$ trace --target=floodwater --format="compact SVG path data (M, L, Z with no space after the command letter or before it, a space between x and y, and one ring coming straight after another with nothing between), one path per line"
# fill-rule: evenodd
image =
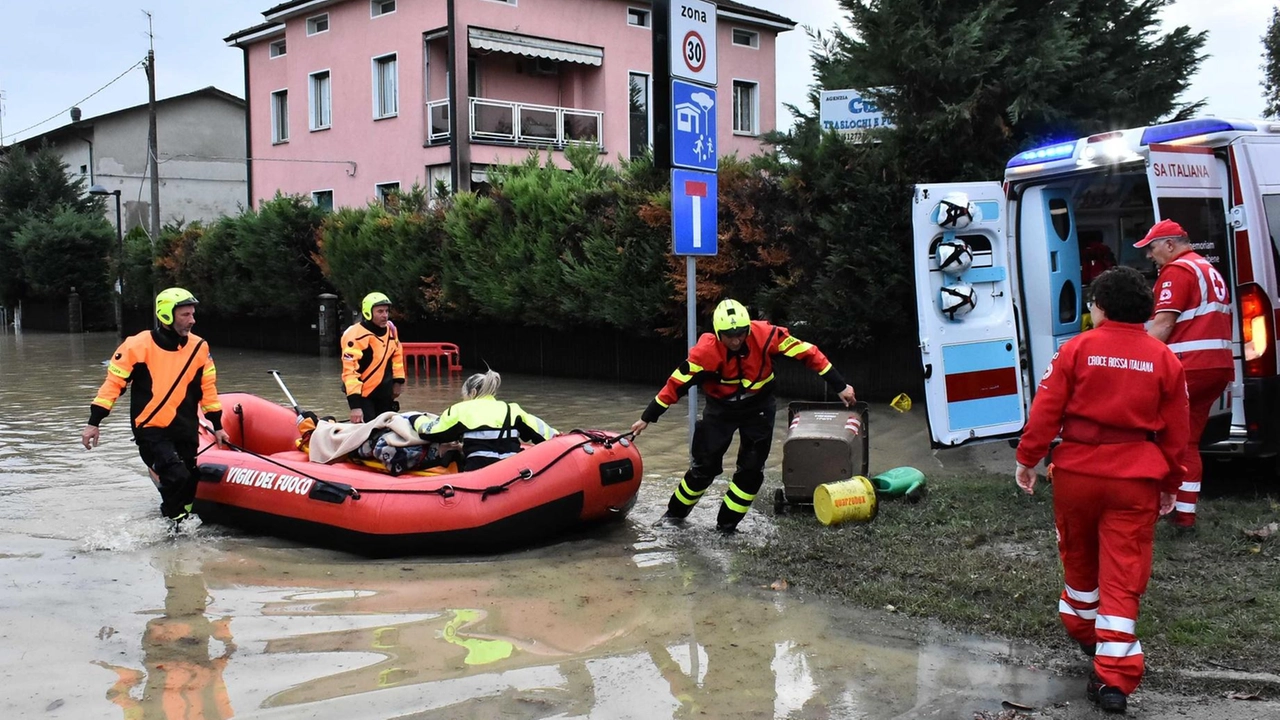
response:
M130 441L123 407L104 422L102 445L89 453L78 446L78 435L116 339L110 335L13 334L0 335L0 717L152 719L293 718L956 718L999 709L1002 699L1034 705L1078 699L1078 682L1029 667L1021 647L950 635L936 628L892 628L878 612L830 604L788 591L743 584L732 550L736 543L767 542L774 530L766 495L777 482L784 428L779 428L764 493L737 536L721 537L713 529L719 482L684 530L651 527L686 464L686 416L683 402L639 441L646 472L638 503L626 521L584 537L497 557L371 560L195 523L172 539L158 515L158 497ZM626 429L658 388L511 375L501 393L559 428ZM345 413L336 360L214 348L221 391L249 391L284 403L284 396L266 370L277 368L302 406L322 413ZM923 446L923 428L873 408L873 456ZM438 411L457 397L458 381L411 380L401 400L403 408ZM893 464L937 465L926 453Z

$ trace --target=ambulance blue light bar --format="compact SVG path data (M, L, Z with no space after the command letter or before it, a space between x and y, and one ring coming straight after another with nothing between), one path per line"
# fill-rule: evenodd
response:
M1075 150L1076 142L1072 141L1033 149L1015 155L1007 164L1007 168L1012 168L1061 160L1071 157Z
M1176 122L1152 126L1144 130L1140 142L1143 146L1168 142L1184 138L1221 132L1236 131L1257 131L1256 127L1251 123L1232 121L1214 118L1202 118Z

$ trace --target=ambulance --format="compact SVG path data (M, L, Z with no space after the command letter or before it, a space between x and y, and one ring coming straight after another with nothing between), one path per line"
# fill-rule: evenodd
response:
M913 218L919 340L931 437L935 448L1020 435L1038 380L1060 345L1088 328L1089 282L1108 266L1125 265L1140 269L1155 283L1155 266L1134 245L1158 219L1172 218L1187 230L1195 250L1213 263L1227 283L1233 309L1235 377L1212 414L1201 446L1204 453L1273 458L1280 450L1280 372L1275 344L1280 298L1280 122L1200 118L1099 134L1024 151L1008 161L1003 182L925 184L914 187Z

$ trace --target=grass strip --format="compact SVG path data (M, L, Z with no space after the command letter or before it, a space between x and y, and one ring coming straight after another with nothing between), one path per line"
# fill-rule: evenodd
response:
M1016 488L1010 476L974 474L931 480L929 497L915 505L899 499L881 501L878 516L870 522L823 527L805 505L776 517L777 534L766 543L739 547L746 556L740 571L755 583L783 579L798 590L859 605L939 621L958 630L1018 639L1049 648L1078 653L1058 621L1057 602L1063 586L1053 523L1051 485L1042 482L1030 498ZM1232 668L1252 672L1280 672L1280 533L1260 538L1245 535L1280 519L1280 504L1263 494L1252 497L1201 499L1198 533L1182 537L1163 521L1157 528L1152 580L1144 597L1138 631L1151 670ZM760 497L772 497L769 488Z

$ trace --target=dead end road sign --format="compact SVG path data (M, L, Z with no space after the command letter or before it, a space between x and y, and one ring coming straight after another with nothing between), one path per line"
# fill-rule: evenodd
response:
M677 255L697 255L714 256L718 253L717 234L717 215L718 207L717 174L708 172L674 169L672 173L672 208L673 252Z

